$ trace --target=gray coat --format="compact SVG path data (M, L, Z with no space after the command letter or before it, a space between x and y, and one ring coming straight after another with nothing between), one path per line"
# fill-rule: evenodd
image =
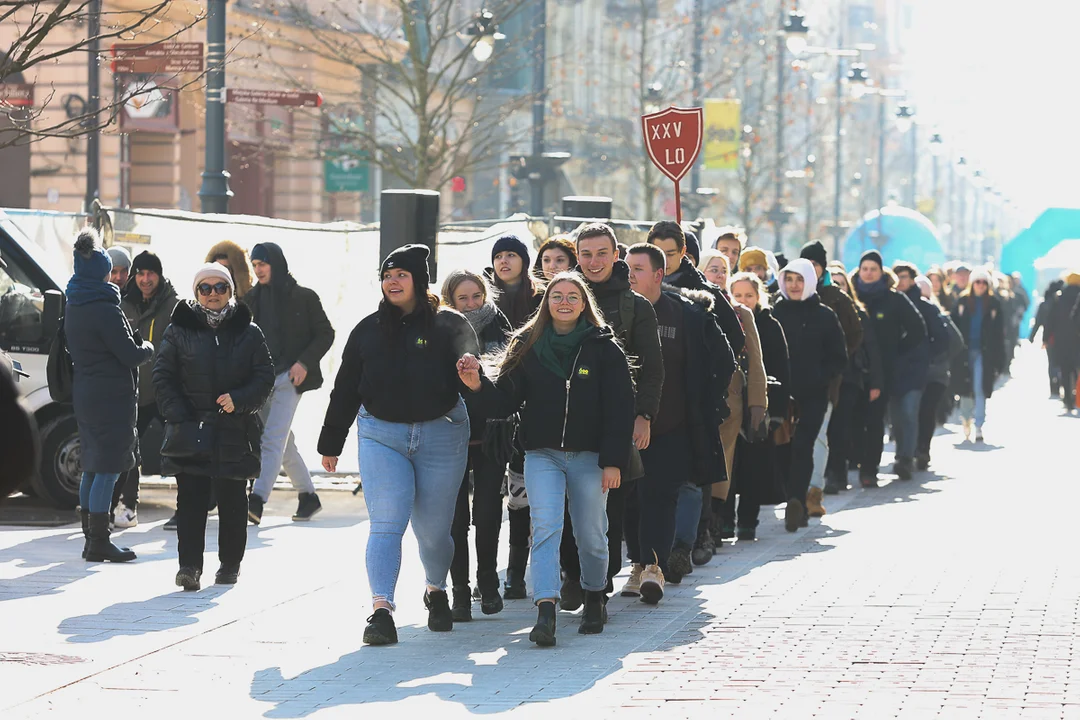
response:
M68 347L74 364L73 401L80 437L82 471L96 473L123 473L135 466L137 389L136 368L150 360L153 355L153 347L148 343L136 344L128 323L116 301L100 300L78 305L69 303L65 311L65 329Z

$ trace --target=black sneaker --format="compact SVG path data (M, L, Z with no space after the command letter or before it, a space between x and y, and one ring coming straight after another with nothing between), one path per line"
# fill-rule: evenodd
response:
M491 615L500 613L504 608L504 603L497 587L481 592L480 597L482 614Z
M453 587L453 593L452 618L453 622L468 622L472 620L471 603L472 605L471 591L468 585L458 587Z
M322 509L321 503L316 493L300 493L299 498L298 507L292 518L293 521L308 521Z
M435 632L445 632L453 629L453 617L446 591L429 591L424 594L424 603L428 611L428 629Z
M215 584L222 585L232 585L237 583L240 572L240 564L230 565L222 564L216 573L215 578Z
M682 578L692 572L692 565L691 550L683 545L678 545L672 549L669 556L667 566L667 571L664 575L668 582L675 584L681 583ZM711 554L709 558L711 561Z
M908 481L913 479L913 465L911 460L906 458L895 461L893 469L894 473L898 476L899 480L904 481Z
M930 462L930 458L929 454L921 454L917 456L915 463L917 471L924 472L929 470Z
M198 591L200 588L201 570L193 567L181 567L175 577L175 584L187 591Z
M248 518L251 523L258 526L261 522L264 506L264 502L262 498L253 492L249 495L248 506Z
M177 513L174 512L170 519L166 521L163 527L165 530L172 531L176 531L177 527Z
M396 628L392 615L387 608L379 608L367 619L368 623L363 634L363 642L368 645L383 645L396 644L398 640Z
M746 528L740 527L737 531L737 540L742 541L756 541L756 528Z

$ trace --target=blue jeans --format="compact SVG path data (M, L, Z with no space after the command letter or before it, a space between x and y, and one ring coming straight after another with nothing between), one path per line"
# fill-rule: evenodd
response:
M571 452L544 449L526 451L524 473L532 520L532 536L531 557L534 601L559 598L561 586L559 556L563 530L564 511L568 504L581 567L581 588L591 591L604 591L608 581L607 496L602 487L602 471L598 464L598 454L594 452Z
M986 396L984 392L983 381L984 374L982 353L978 350L969 350L969 366L972 377L973 397L964 396L960 397L960 414L963 419L973 419L977 428L981 428L985 421Z
M676 522L675 545L692 548L697 538L697 534L701 517L703 494L702 488L687 481L680 489L676 512Z
M112 497L115 484L120 474L98 473L83 472L79 490L81 507L92 513L107 513L111 511L112 505Z
M384 600L393 606L395 589L400 570L402 537L411 518L428 586L444 590L454 551L451 529L457 497L467 463L470 426L465 402L460 402L442 418L418 423L397 423L376 419L361 406L357 420L359 466L370 523L366 562L369 585L374 601Z
M902 395L894 396L890 399L889 405L895 434L896 458L909 460L914 458L918 434L918 419L922 390L912 390Z

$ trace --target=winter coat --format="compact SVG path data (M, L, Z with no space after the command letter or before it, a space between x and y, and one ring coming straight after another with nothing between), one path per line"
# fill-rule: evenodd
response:
M893 395L900 396L912 391L922 391L927 384L932 361L947 354L948 348L948 336L939 309L927 300L921 297L921 291L916 285L903 293L912 303L921 316L926 332L923 340L900 355L895 361L893 384L889 390Z
M496 302L498 308L508 320L512 329L516 330L523 326L543 301L543 292L536 291L525 299L524 307L519 309L511 298L511 290L499 290ZM501 287L493 267L486 267L483 273L493 287ZM539 280L532 279L534 290L538 287ZM526 270L522 282L526 282L530 279Z
M780 299L773 310L773 315L783 328L789 352L791 374L790 379L791 394L797 402L823 395L827 392L829 383L843 372L848 360L843 331L836 314L822 303L816 294L804 300Z
M928 384L934 383L948 387L950 383L951 367L956 360L965 354L966 348L963 335L951 318L949 314L942 312L941 319L946 331L947 350L932 360L927 380Z
M225 255L228 259L230 273L233 279L237 299L241 300L252 290L252 273L246 252L237 244L229 240L223 240L212 246L206 256L205 263L215 262L214 258L220 255Z
M252 321L250 310L241 302L216 330L209 326L194 307L195 300L177 303L170 327L166 331L153 370L158 406L169 434L169 425L187 422L204 422L213 426L213 445L209 458L162 457L162 474L171 477L182 473L221 479L247 480L260 475L262 424L258 414L272 392L274 384L273 365L261 331ZM223 394L229 394L235 407L232 413L224 413L216 401Z
M658 412L664 377L663 360L655 311L648 300L630 289L629 278L629 266L622 260L614 262L612 275L605 282L596 283L586 280L600 306L603 317L634 364L633 375L636 387L635 415L648 415L654 418Z
M382 325L383 319L378 311L361 320L352 331L345 347L318 442L318 452L325 456L338 457L361 406L376 419L398 423L417 423L431 421L446 416L469 390L459 380L456 363L466 353L480 356L480 348L475 332L462 314L445 307L439 309L430 324L424 315L414 312L397 320L400 324L392 334Z
M568 381L545 367L532 348L517 366L493 381L483 376L481 391L465 394L467 404L486 417L499 418L521 412L520 438L526 451L544 449L599 453L598 467L619 467L625 479L628 473L634 421L634 392L627 359L608 328L594 328L582 341Z
M983 390L986 397L991 397L996 379L1006 368L1004 333L1005 318L999 299L988 293L981 300L984 304L982 322L980 348L983 365ZM969 351L973 349L971 341L971 327L975 303L981 301L974 294L960 297L957 305L954 320L962 335ZM959 395L966 397L973 397L972 375L969 363L964 362L954 365L954 372L960 373L952 379Z
M820 298L823 305L834 311L844 332L847 351L849 358L855 354L862 342L863 334L862 323L856 310L855 304L850 297L837 287L832 285L826 285L822 279L817 286L817 294Z
M788 414L788 401L791 397L789 353L787 343L782 326L776 319L769 308L759 306L754 312L754 323L758 335L765 372L779 383L779 388L771 390L770 395L773 401L769 405L770 417L783 418Z
M496 313L493 319L477 335L480 353L487 355L497 349L505 346L514 332L509 321L502 311L496 308ZM475 444L484 440L487 429L487 418L473 412L470 407L469 417L470 421L470 444Z
M73 402L80 435L80 458L83 472L121 474L134 467L137 442L136 426L138 394L137 379L139 366L150 361L154 353L154 347L147 342L136 343L127 320L119 306L119 294L113 299L101 299L81 305L70 299L66 307L64 324L68 348L74 364L73 387Z
M133 329L138 331L142 338L155 346L155 360L159 350L160 341L171 320L173 311L179 300L174 287L168 279L161 278L157 291L149 302L144 303L142 293L133 276L125 288L121 302L121 309ZM143 407L155 405L156 401L152 375L153 366L151 362L139 369L139 405Z
M1080 301L1080 285L1066 285L1057 295L1050 313L1050 319L1046 326L1053 338L1056 358L1062 368L1067 369L1080 367L1080 322L1080 312L1073 312Z
M738 357L744 349L745 331L732 303L720 288L706 279L704 275L694 264L689 257L684 256L681 260L679 269L665 280L666 284L679 289L706 291L714 297L713 313L734 355Z
M333 345L335 332L315 291L301 286L289 273L287 260L274 243L262 243L270 253L271 283L256 285L244 298L245 303L251 310L254 322L261 326L270 320L266 315L271 299L269 295L273 293L273 309L276 315L282 346L281 357L273 357L275 368L287 370L299 362L307 371L306 379L296 389L301 393L320 388L323 382L320 362Z
M898 381L897 374L898 360L901 356L917 347L927 336L925 324L921 315L909 298L898 291L888 288L881 292L859 296L873 325L879 354L882 362L883 394L895 394L894 389ZM856 282L857 272L850 279L854 288Z

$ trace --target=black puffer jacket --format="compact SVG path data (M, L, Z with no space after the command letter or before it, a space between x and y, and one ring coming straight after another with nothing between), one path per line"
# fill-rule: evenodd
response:
M215 443L210 461L162 457L162 474L168 476L184 473L225 479L246 480L259 476L260 470L262 424L257 414L270 395L274 382L273 365L261 331L251 320L251 313L243 303L239 304L234 313L215 330L209 327L189 300L175 305L171 324L165 332L153 371L158 406L166 424L200 420L213 424ZM234 413L223 413L216 399L227 392L235 405Z
M791 375L790 391L797 402L802 398L825 393L831 380L842 373L848 361L844 334L836 314L822 303L816 294L805 300L796 301L781 299L773 310L774 315L781 325L789 348Z
M494 381L482 376L482 390L464 395L471 411L490 418L505 418L521 410L520 438L526 451L544 449L599 453L598 466L603 467L619 467L625 479L628 470L634 422L634 392L626 356L616 343L609 328L594 328L582 341L570 380L565 380L547 368L531 349L520 364Z
M724 292L717 286L709 282L704 275L694 264L689 257L684 256L681 260L679 269L664 281L668 284L679 289L704 291L712 295L714 301L712 312L732 351L733 355L737 357L742 353L745 343L745 334L738 316Z
M775 379L780 385L779 389L770 391L769 396L769 410L772 417L781 418L786 416L791 395L790 366L788 346L782 326L776 319L769 308L759 306L754 312L756 326L758 333L764 367L767 375ZM780 400L780 406L774 407L776 398Z
M148 302L144 302L136 280L133 276L123 291L120 307L132 328L140 333L142 339L156 347L160 346L160 340L171 321L172 313L178 301L177 293L169 280L162 277L156 293ZM152 363L139 367L139 405L142 407L155 405L155 396L152 378Z
M858 290L858 297L863 302L872 323L882 363L884 385L882 393L891 394L898 381L899 358L914 350L927 339L926 327L921 315L909 298L889 286L872 293ZM854 271L850 280L853 287L859 287L858 272Z

